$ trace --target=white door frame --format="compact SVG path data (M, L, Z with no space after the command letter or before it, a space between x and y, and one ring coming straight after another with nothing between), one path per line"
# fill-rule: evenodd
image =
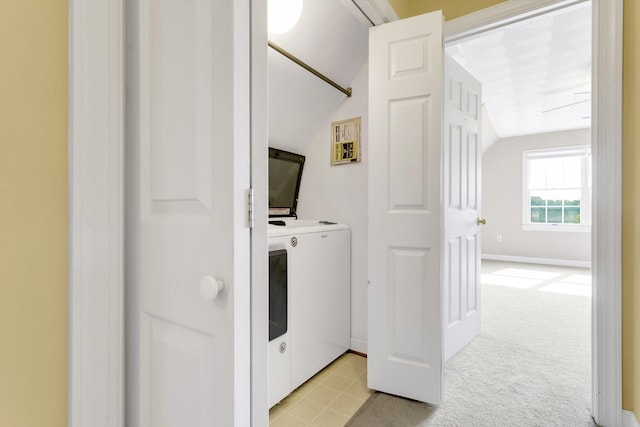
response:
M253 190L253 226L251 240L252 251L251 282L251 367L251 412L252 426L269 426L268 390L268 331L269 305L268 274L268 242L267 238L268 218L268 116L264 113L268 111L267 78L267 1L251 1L251 86L251 186Z
M599 424L607 426L622 426L621 337L621 234L622 227L621 206L622 89L622 0L592 0L593 9L592 26L592 118L593 187L592 256L592 266L594 295L592 306L592 415ZM506 2L445 23L445 43L474 35L490 29L573 4L584 2L585 0L522 0Z
M123 213L124 193L123 189L124 45L123 0L96 1L86 0L69 0L69 114L68 133L69 139L68 240L69 244L68 343L68 426L90 426L124 426L124 360L123 239L124 221Z
M68 426L120 427L124 425L123 301L124 221L123 216L124 72L124 0L97 2L89 0L69 0L69 269ZM622 0L593 0L593 37L594 41L592 146L594 163L593 271L595 295L593 311L594 415L599 423L610 426L622 425L621 386L621 221L622 73ZM255 227L252 236L253 255L266 254L266 215L260 207L266 203L264 198L266 175L266 9L263 1L252 1L252 14L252 172L255 191ZM252 418L256 426L267 425L266 347L259 344L266 341L266 276L263 258L255 258L252 268L252 288L254 295L252 310ZM445 35L461 34L495 22L557 4L561 0L513 0L446 23Z

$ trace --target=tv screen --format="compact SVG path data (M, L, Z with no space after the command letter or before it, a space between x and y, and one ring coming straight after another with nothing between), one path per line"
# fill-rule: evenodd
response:
M269 152L269 216L296 216L296 212L299 189L303 168L305 160L305 156L270 147Z

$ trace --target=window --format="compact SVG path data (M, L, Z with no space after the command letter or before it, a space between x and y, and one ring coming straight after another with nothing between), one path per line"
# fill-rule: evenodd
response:
M523 155L523 230L590 231L591 221L591 155L589 146L577 146L539 150L524 150Z

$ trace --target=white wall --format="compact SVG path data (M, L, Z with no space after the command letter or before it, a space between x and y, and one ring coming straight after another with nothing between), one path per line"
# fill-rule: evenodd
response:
M482 254L489 254L533 258L554 259L585 262L589 262L591 253L591 234L583 232L568 232L522 231L522 151L528 149L558 147L590 144L590 129L583 129L570 131L499 139L482 157L482 215L488 222L482 229ZM502 242L497 241L497 235L502 235Z
M483 154L492 146L497 142L499 138L496 131L489 113L484 103L481 110L481 145Z
M306 160L301 185L298 206L298 218L326 220L350 224L352 237L352 287L351 296L352 318L352 349L366 353L367 327L367 149L368 69L366 61L362 63L360 70L352 82L338 82L353 87L353 96L349 98L293 63L283 64L287 59L270 50L269 55L269 142L271 146L306 155ZM362 162L330 167L330 122L359 116L361 120Z

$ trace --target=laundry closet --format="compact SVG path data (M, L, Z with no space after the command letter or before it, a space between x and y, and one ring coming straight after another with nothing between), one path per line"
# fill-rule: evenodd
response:
M269 32L268 73L268 104L270 192L270 222L268 231L270 284L269 354L269 408L275 404L348 349L366 353L367 257L367 189L368 29L365 18L346 0L304 0L299 20L289 31L281 34ZM346 147L342 162L336 161L336 125L354 119L347 124L347 134L357 126L356 146ZM349 97L286 56L291 54L352 93ZM283 188L286 195L275 193Z

